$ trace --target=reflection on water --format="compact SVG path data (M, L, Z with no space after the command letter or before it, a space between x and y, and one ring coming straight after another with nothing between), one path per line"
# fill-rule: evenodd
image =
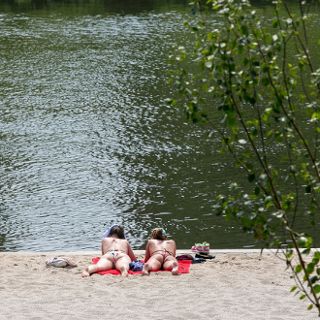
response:
M170 90L165 81L166 64L172 43L187 37L182 23L190 13L184 1L44 1L11 1L0 3L0 72L2 83L0 90L0 168L1 172L0 191L0 250L65 250L98 249L100 237L105 227L113 223L124 223L132 246L139 249L145 242L151 228L162 225L177 239L179 248L188 248L196 241L210 241L215 248L251 246L252 240L241 233L238 227L231 226L212 214L213 195L228 184L228 176L234 176L235 171L215 149L215 140L207 138L206 128L193 127L184 122L184 116L180 111L167 109L162 102Z
M0 9L17 13L26 13L36 14L42 11L47 15L53 12L66 15L79 15L114 14L139 14L142 12L152 11L163 12L171 11L175 9L181 9L188 6L188 0L110 0L106 1L102 0L22 0L1 0Z

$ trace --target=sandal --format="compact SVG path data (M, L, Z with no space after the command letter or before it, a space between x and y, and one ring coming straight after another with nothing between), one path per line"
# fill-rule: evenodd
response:
M210 260L215 258L216 257L206 253L196 253L195 256L196 258L209 259L210 259Z

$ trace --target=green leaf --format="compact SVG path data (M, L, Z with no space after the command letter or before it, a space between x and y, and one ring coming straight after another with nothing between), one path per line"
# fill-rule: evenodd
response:
M313 288L316 294L317 292L317 294L320 293L320 285L318 284L316 284Z
M257 136L258 135L258 131L256 127L252 127L250 128L250 132L253 136Z
M293 286L292 288L291 286L290 292L294 292L297 288L297 286Z
M266 108L264 113L262 119L264 122L267 122L272 112L272 108Z
M307 255L311 252L311 248L307 248L303 250L302 253L303 254Z
M313 308L313 304L309 304L308 308L307 309L307 310L311 310Z
M308 274L311 274L314 270L315 267L314 262L313 264L312 262L308 264L306 270Z
M314 254L314 258L320 259L320 252L318 251L317 250Z
M313 284L316 283L319 279L319 277L317 276L313 276L310 278L310 282Z
M295 267L295 271L296 273L300 273L302 271L302 267L300 264Z
M248 35L249 31L248 27L245 25L241 25L241 30L243 34Z
M249 182L253 182L255 179L255 174L253 173L249 173L248 176L248 180Z
M307 248L311 247L312 243L312 238L308 236L303 236L299 237L298 241L298 245L301 247Z
M272 26L273 28L277 28L279 25L279 21L276 19L275 18L272 22Z
M305 299L306 295L307 294L301 294L299 298L301 300Z
M307 185L305 188L305 193L309 194L310 192L311 194L312 187L311 189L311 185Z
M293 256L293 250L292 249L288 249L286 252L286 257L287 259L291 259Z
M317 111L313 113L311 117L311 122L314 122L320 120L320 112L318 111Z
M314 256L312 260L312 262L316 265L319 263L320 259L319 258Z

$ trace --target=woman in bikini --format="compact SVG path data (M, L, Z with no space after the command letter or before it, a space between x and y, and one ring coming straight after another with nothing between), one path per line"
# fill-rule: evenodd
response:
M124 228L119 225L114 225L104 234L105 238L103 239L101 244L102 256L97 264L87 266L82 273L82 277L87 277L94 273L115 268L120 271L122 276L128 276L129 264L130 262L135 260L136 258L130 245L125 238L124 233Z
M146 246L145 257L145 263L143 269L143 275L149 275L150 271L156 271L161 269L167 270L171 270L173 275L178 275L178 263L175 257L176 255L176 244L174 240L168 240L165 231L161 228L156 228L151 231L150 239L149 239Z

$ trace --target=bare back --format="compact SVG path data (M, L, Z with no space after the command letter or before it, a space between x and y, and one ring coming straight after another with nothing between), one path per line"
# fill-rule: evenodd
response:
M107 237L102 240L101 248L102 252L102 255L106 254L109 251L113 250L117 251L121 251L126 254L130 256L131 259L132 257L132 253L131 255L132 250L127 240L126 239L122 239L110 237Z
M109 270L113 268L117 269L121 274L123 276L128 276L129 265L131 261L137 260L129 243L126 239L119 238L117 233L108 236L102 240L101 245L102 256L96 264L90 265L86 267L82 273L82 276L85 277L89 276L93 273L106 270Z
M155 252L162 251L166 251L171 253L174 258L176 254L176 244L174 240L164 240L150 239L147 244L146 251L146 262Z

